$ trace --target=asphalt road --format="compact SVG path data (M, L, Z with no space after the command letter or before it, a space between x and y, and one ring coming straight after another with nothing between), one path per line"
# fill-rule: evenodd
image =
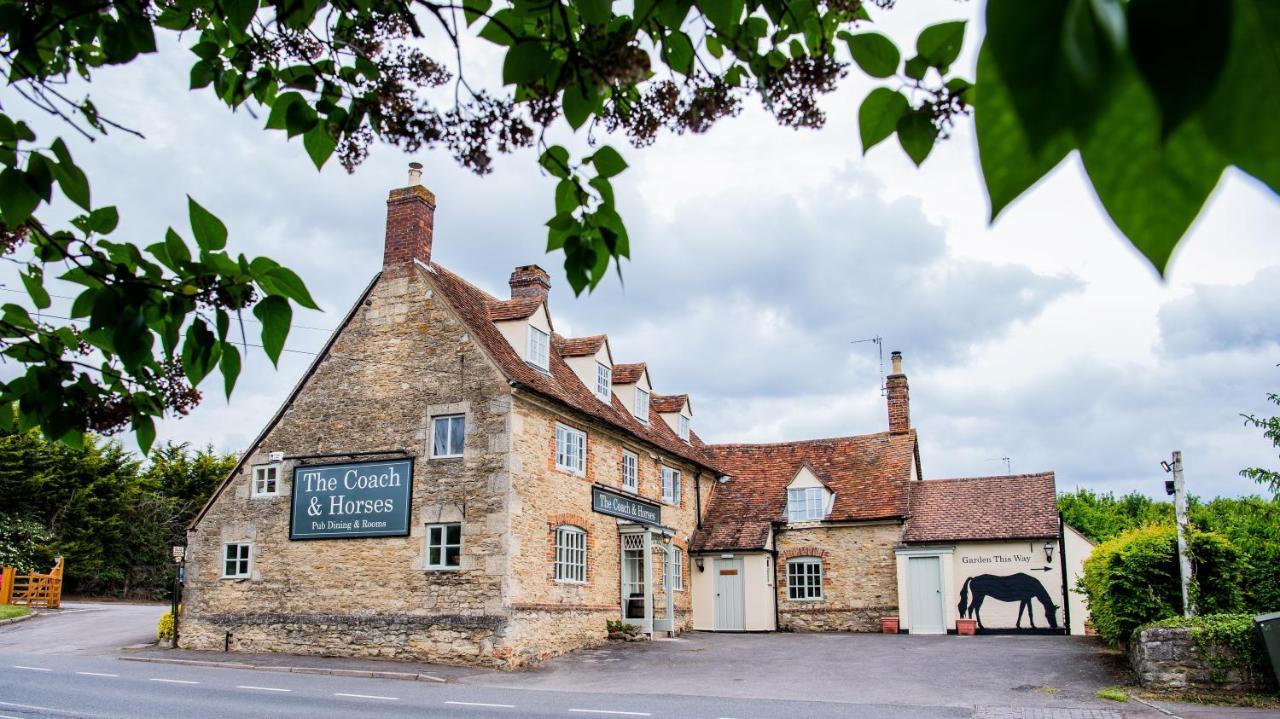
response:
M60 610L40 610L41 616L0 628L0 654L66 654L99 655L116 651L121 647L155 640L155 626L167 607L154 604L99 603L64 603Z

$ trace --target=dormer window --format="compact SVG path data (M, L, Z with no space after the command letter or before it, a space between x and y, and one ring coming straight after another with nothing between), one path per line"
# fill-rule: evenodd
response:
M607 403L610 402L611 397L612 377L612 369L607 365L603 363L597 362L596 385L595 393L598 398Z
M530 325L528 336L528 352L527 361L537 367L545 371L549 370L549 335L536 327Z
M680 438L687 442L690 440L690 419L684 415L679 415L677 422L677 431Z
M648 423L649 419L649 403L650 397L649 392L637 386L635 393L635 398L634 415L642 422Z
M789 522L815 521L823 519L825 515L825 490L821 487L788 488L788 502L787 513Z

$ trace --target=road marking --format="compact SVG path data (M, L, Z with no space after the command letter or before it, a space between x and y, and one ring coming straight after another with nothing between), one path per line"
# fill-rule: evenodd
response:
M334 696L353 698L371 699L391 701L397 701L398 697L393 697L372 695L368 695L348 693L335 693Z
M49 668L36 667L19 665L12 665L12 668L23 670L35 671L44 672L50 672L53 670Z
M119 674L78 671L75 674L87 676L103 677L118 678Z
M278 692L291 692L291 689L266 687L247 685L237 685L237 688L251 690Z
M0 706L4 706L17 708L51 712L58 712L61 711L53 708L40 706L0 701Z
M24 719L22 718L10 715L0 715L0 719Z
M633 716L652 716L650 713L629 711L606 710L592 709L580 709L570 708L570 712L614 715Z
M183 684L198 684L201 683L197 681L185 680L172 679L158 678L149 678L150 681L166 683Z
M444 703L449 705L472 706L479 707L502 708L515 708L515 705L494 703L464 702L466 701L445 701Z

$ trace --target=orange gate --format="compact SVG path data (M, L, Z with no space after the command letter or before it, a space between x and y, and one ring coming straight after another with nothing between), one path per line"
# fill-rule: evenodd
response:
M0 574L0 604L24 604L30 606L39 606L47 608L59 608L62 588L63 558L58 557L54 568L47 574L32 573L19 575L14 567L5 567Z

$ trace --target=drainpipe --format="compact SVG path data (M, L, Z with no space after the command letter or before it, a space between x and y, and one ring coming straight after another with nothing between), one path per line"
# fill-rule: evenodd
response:
M1061 565L1061 570L1063 593L1064 628L1066 636L1071 634L1071 622L1068 580L1067 559L1065 539L1065 524L1062 513L1059 511L1059 553Z
M695 501L696 523L696 529L702 529L700 495L700 478L702 473L700 469L695 472Z
M778 571L778 553L776 547L776 533L775 535L775 547L769 551L772 556L772 568L773 575L770 579L773 584L773 591L772 596L774 605L775 623L775 632L780 630L780 617L779 594L780 588L777 581Z

